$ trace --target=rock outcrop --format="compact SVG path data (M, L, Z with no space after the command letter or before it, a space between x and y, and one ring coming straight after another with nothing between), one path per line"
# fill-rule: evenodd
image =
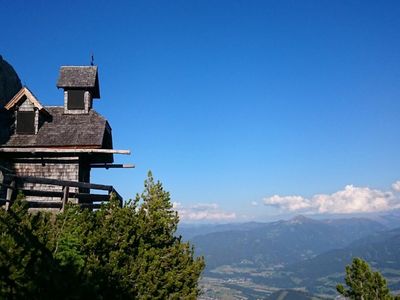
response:
M3 59L0 54L0 110L22 87L21 82L17 74L12 66L8 62Z
M21 88L21 82L17 74L12 66L0 56L0 145L5 143L9 138L11 127L13 120L13 115L4 109L4 105L9 102L12 98ZM2 164L0 156L0 167Z

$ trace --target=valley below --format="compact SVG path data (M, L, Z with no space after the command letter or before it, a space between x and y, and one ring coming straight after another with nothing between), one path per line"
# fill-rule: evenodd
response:
M201 299L341 299L336 291L336 284L344 282L345 266L350 264L354 257L360 257L367 261L374 270L378 270L387 280L392 293L400 293L400 216L396 212L379 218L341 218L317 220L302 216L297 216L291 219L267 223L256 222L237 224L213 225L182 225L178 232L195 246L196 254L205 256L206 266L201 282L202 294Z

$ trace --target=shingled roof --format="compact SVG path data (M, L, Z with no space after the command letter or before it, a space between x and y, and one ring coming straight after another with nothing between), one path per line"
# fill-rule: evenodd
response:
M90 90L93 92L93 98L100 98L99 86L98 75L98 70L97 66L62 66L60 69L60 73L57 85L58 88L82 88Z
M18 93L6 104L4 108L7 110L9 110L18 104L19 102L24 101L27 99L38 109L42 112L48 114L47 110L45 109L39 101L32 93L27 87L22 87Z
M107 148L111 150L112 146L110 128L106 119L93 110L86 114L75 115L71 114L64 114L64 107L45 107L52 117L42 125L36 135L21 135L15 134L11 135L7 141L0 145L0 147L14 147L25 148L50 147L69 148L73 147L80 148Z

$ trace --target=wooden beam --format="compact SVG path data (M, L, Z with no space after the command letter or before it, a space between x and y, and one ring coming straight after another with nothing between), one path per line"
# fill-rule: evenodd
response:
M103 168L107 169L112 168L135 168L135 165L131 164L121 164L103 163L94 163L89 166L92 168Z
M27 201L30 208L56 208L58 209L62 208L62 202L58 201L49 201L33 200L31 201ZM76 204L83 208L97 209L101 208L101 204L85 203L81 203L83 204ZM7 204L9 202L5 199L0 199L0 206L3 205Z
M6 204L6 210L8 210L12 204L15 192L16 183L14 179L11 183L9 188L7 188L7 192L6 199L7 203Z
M78 193L73 193L69 192L68 198L74 198L79 199L79 202L85 203L98 202L109 201L110 197L109 195L104 194L100 194ZM61 191L46 191L36 190L22 189L18 189L26 196L48 197L60 198L64 196L63 192Z
M48 197L59 198L63 197L63 192L53 191L44 191L38 190L22 189L18 189L19 191L23 193L24 196L31 196L44 197ZM72 199L72 196L71 197Z
M33 201L27 201L29 205L29 208L54 208L61 209L62 207L62 202L60 201L51 201L35 200L37 201L31 200Z
M61 180L44 178L36 177L22 176L18 176L10 174L6 174L6 176L17 179L17 180L21 180L24 182L32 183L45 184L52 185L65 186L82 188L93 189L103 190L110 191L108 192L115 190L112 186L96 184L80 182Z
M7 153L61 153L59 154L68 153L92 153L97 154L95 153L102 154L119 154L130 155L132 151L128 150L103 149L93 149L75 148L77 149L71 148L72 149L64 148L0 148L0 152Z
M98 202L109 201L111 196L102 194L97 194L79 193L81 194L76 194L76 198L80 199L79 200L79 203L85 203Z

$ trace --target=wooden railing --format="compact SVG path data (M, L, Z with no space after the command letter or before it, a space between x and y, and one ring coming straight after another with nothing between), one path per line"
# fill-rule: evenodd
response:
M0 199L0 205L5 205L7 210L15 199L18 192L22 192L24 196L59 198L59 201L37 200L28 200L29 207L34 208L57 208L63 211L69 199L77 199L77 204L82 207L94 209L100 208L102 202L109 201L112 194L114 194L119 201L120 206L122 206L123 199L113 187L113 186L71 181L25 176L17 176L13 174L5 174L5 180L0 185L7 190L5 199ZM52 191L27 189L21 188L25 183L29 183L49 185L53 185L62 187L62 191ZM107 191L107 194L97 194L74 192L70 192L70 188L75 188L91 190L90 189Z

